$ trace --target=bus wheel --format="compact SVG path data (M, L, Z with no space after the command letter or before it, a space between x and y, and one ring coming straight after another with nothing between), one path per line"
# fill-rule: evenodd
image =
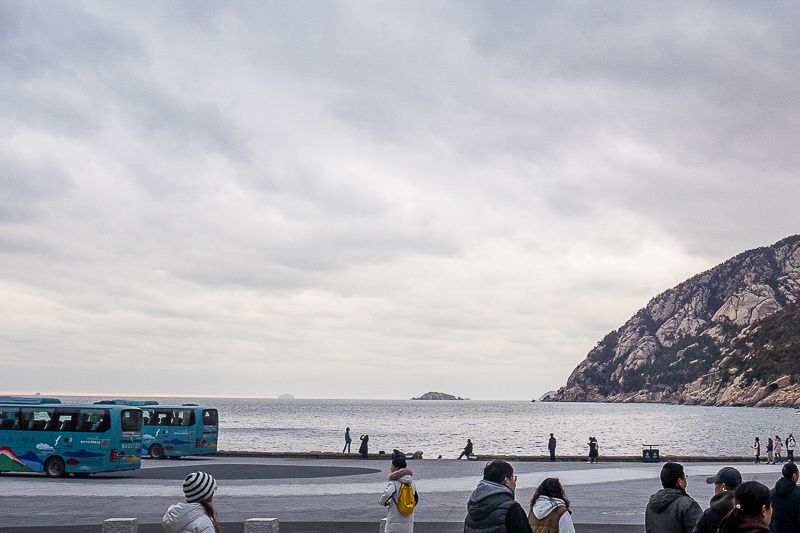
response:
M163 447L159 444L152 444L149 449L149 454L151 458L156 459L164 459L164 452Z
M59 457L50 457L45 463L44 467L44 471L48 477L64 477L66 473L65 468L65 464L63 460Z

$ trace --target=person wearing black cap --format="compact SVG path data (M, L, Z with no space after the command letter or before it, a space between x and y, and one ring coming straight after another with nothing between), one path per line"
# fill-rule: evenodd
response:
M782 533L800 533L800 489L797 485L799 475L797 466L793 463L786 463L782 468L782 477L776 482L771 501L773 512L771 523L771 530Z
M220 533L215 510L212 504L212 499L217 487L215 479L209 474L202 472L193 472L186 477L183 483L183 487L186 503L180 503L170 506L162 520L162 525L166 533Z
M692 533L716 533L720 524L727 513L733 509L734 505L734 489L743 481L740 473L737 469L730 467L725 467L719 470L717 474L706 479L707 484L715 484L715 493L710 502L710 507L706 509L694 529Z

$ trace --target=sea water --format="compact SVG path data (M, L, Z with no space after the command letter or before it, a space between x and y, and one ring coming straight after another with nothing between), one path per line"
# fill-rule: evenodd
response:
M513 401L316 400L305 399L176 398L143 397L138 399L153 399L165 404L195 403L218 408L220 417L219 450L268 451L311 451L342 452L345 428L351 428L353 454L357 452L362 434L369 434L369 453L399 449L407 452L422 451L425 458L456 458L469 438L474 444L474 454L546 455L549 433L557 438L557 454L586 455L589 436L595 436L599 442L601 455L640 455L643 444L656 444L663 455L751 455L754 437L759 436L762 442L778 434L783 440L789 432L800 434L800 420L795 409L785 408L710 407L655 404L560 403ZM62 402L91 403L98 397L62 397Z

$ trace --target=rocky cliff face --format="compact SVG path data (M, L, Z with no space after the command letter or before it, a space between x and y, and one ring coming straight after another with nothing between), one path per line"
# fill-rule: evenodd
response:
M771 246L745 252L706 272L700 274L654 298L619 329L606 335L578 366L555 396L556 401L662 402L712 405L800 405L800 346L800 334L796 338L790 333L800 328L800 313L796 312L800 301L800 234L783 240ZM781 331L779 339L759 331L762 325L774 323L768 330L774 335ZM769 364L777 356L784 364Z

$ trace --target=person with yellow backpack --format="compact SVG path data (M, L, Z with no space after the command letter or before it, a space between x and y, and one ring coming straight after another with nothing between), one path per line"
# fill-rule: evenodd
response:
M389 476L389 483L379 499L379 503L388 508L385 533L413 533L414 511L419 498L416 488L412 479L413 472L408 468L406 458L399 456L393 458Z

